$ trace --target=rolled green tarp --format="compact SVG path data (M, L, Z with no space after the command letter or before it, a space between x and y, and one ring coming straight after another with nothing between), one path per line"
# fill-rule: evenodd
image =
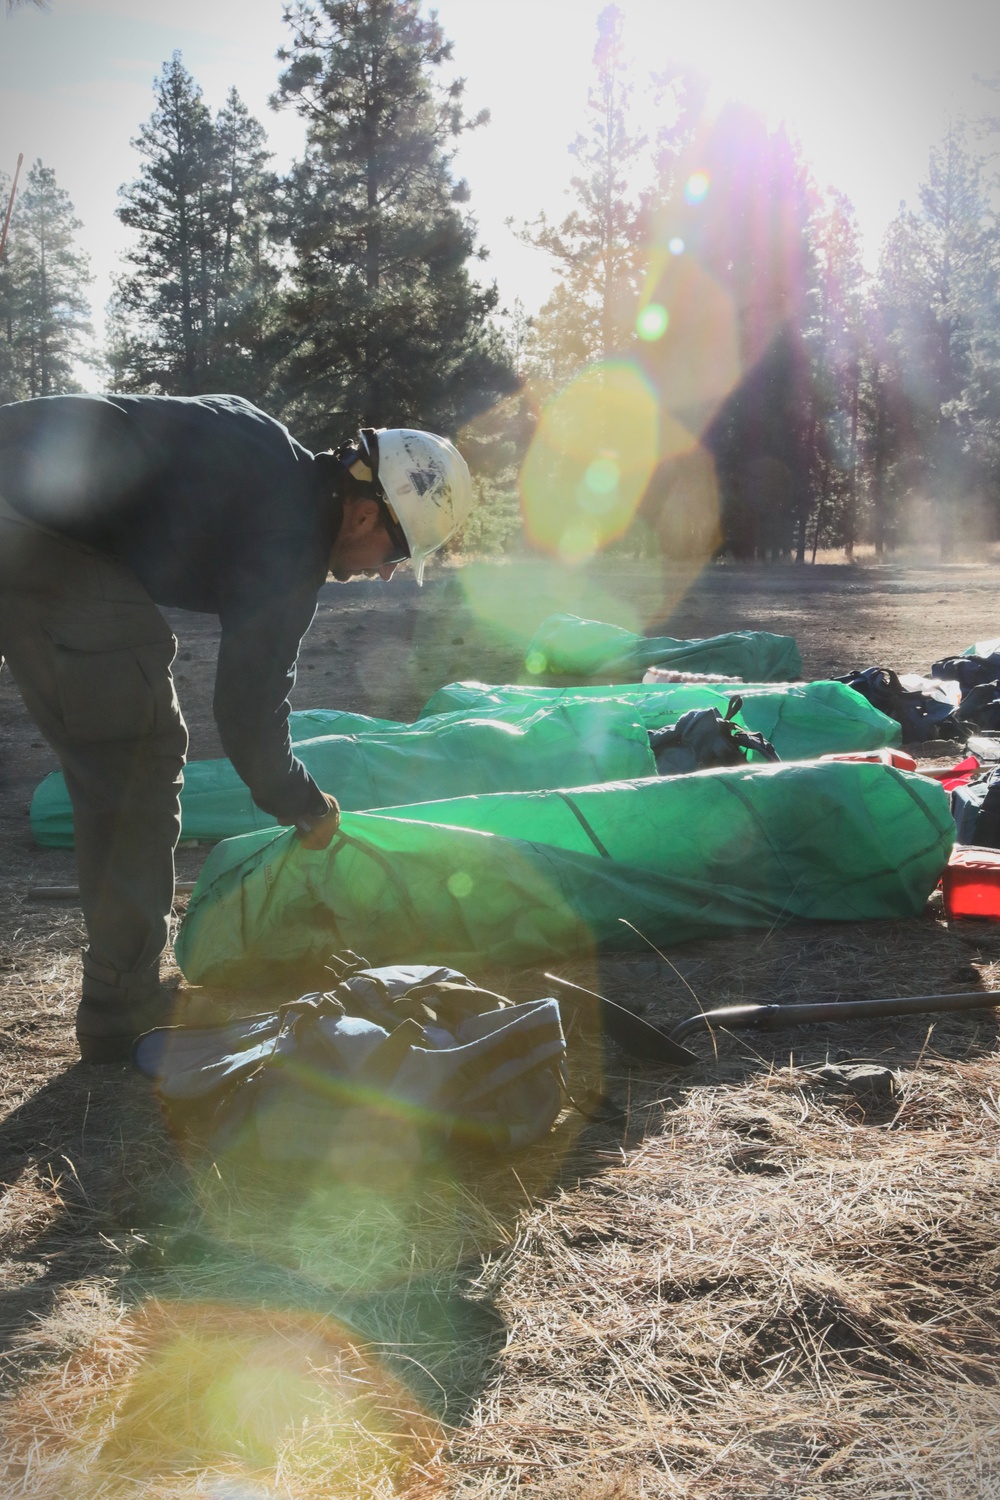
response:
M213 841L255 829L272 826L274 820L258 810L227 758L188 762L182 794L182 841ZM30 807L30 819L35 842L42 847L71 848L74 842L73 816L63 773L54 772L45 777L35 790ZM320 736L361 734L396 730L406 727L395 722L337 710L315 709L290 713L289 728L292 742L297 745ZM519 713L531 712L530 705L522 705Z
M174 947L178 963L190 983L251 981L275 965L322 964L333 951L351 949L377 964L401 961L448 964L466 971L495 965L548 963L592 952L643 946L624 918L657 947L744 927L767 927L797 918L850 921L914 916L921 911L946 862L956 834L947 796L938 784L882 765L843 762L720 770L555 792L496 794L373 813L344 814L340 833L327 851L307 851L292 833L252 834L220 844L207 859Z
M386 731L404 727L400 721L387 720L341 710L313 709L292 711L289 716L289 732L293 743L333 734L354 734Z
M648 638L614 625L560 613L543 620L527 648L525 660L528 670L535 675L575 676L616 675L620 681L637 681L648 667L658 665L686 671L734 676L749 682L793 681L801 678L803 667L795 639L762 631L731 632L704 639L683 640L666 637Z
M289 721L298 752L322 787L338 796L346 809L355 810L485 791L523 790L649 775L655 767L639 724L649 731L674 722L689 708L717 707L724 715L732 692L725 687L682 684L563 688L456 683L438 690L413 726L331 710L296 712ZM807 759L830 752L874 749L900 742L900 727L843 683L822 682L789 686L748 684L738 688L745 705L738 719L750 730L764 733L784 760ZM273 820L256 807L228 759L188 763L182 797L182 840L211 842L273 825ZM30 814L35 842L45 847L72 847L72 813L62 773L54 773L42 780L32 799ZM522 728L521 738L488 729L483 722L497 719ZM564 715L562 721L544 722L554 711ZM471 720L479 721L479 729L460 728Z
M656 768L645 725L633 706L612 701L578 701L559 704L504 704L479 715L453 713L368 732L327 734L307 739L298 737L304 727L322 726L319 712L295 715L296 753L322 789L336 795L343 809L358 810L484 792L532 789L653 775ZM211 842L275 825L272 817L259 809L228 759L189 762L181 795L182 840ZM37 787L29 813L36 842L49 848L73 846L72 810L62 773L53 773ZM359 716L329 714L330 721L347 723Z
M686 710L716 707L724 716L731 697L737 693L744 701L739 718L749 730L762 733L774 746L782 760L804 760L831 753L877 749L901 743L900 723L878 711L848 685L830 680L789 685L743 684L733 687L699 684L655 684L575 687L491 686L475 682L453 683L437 691L423 708L425 716L451 712L475 713L527 704L538 706L579 701L614 701L638 711L648 730L674 723Z

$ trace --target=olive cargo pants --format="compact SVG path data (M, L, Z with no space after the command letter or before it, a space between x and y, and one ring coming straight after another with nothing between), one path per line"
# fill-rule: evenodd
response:
M180 829L179 796L188 738L170 674L177 643L163 617L133 572L110 557L24 519L0 498L0 657L7 660L27 709L61 763L73 808L78 876L89 946L84 955L83 996L100 1002L141 1000L156 990L174 892L174 853Z

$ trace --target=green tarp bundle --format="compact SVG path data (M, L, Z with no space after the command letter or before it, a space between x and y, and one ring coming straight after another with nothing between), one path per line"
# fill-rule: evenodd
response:
M327 725L380 725L380 721L323 711L292 715L297 754L322 788L336 795L345 810L366 809L493 791L527 790L653 775L656 769L646 727L634 707L622 703L579 700L565 703L504 705L480 716L458 713L360 732L316 733ZM181 798L182 839L212 841L275 825L273 818L260 810L228 760L193 761L186 767ZM71 847L73 842L72 810L62 773L53 773L39 785L32 800L30 817L35 840L45 847ZM311 727L316 737L300 738Z
M793 919L862 920L917 915L947 861L955 831L947 796L938 784L878 764L828 763L725 770L548 793L491 795L343 817L341 833L327 851L307 851L290 832L252 834L220 844L207 859L175 946L178 963L191 983L248 980L265 965L324 961L335 950L352 949L376 964L399 961L449 964L466 971L496 964L547 963L600 949L627 949L640 943L622 917L658 946L742 927L767 927Z
M649 666L658 665L691 672L736 676L750 682L792 681L802 677L802 663L795 640L790 637L757 631L732 632L705 639L681 640L668 637L648 638L611 624L583 619L571 614L553 614L542 623L529 644L525 660L529 671L537 675L587 676L615 674L618 681L638 680Z
M289 715L289 729L292 742L297 743L323 736L338 734L356 734L398 729L404 727L400 721L386 720L346 711L319 709L294 711Z
M729 688L687 684L572 688L498 687L463 682L439 690L413 726L335 711L314 710L290 716L295 749L323 789L335 794L348 811L493 791L530 790L652 775L656 769L645 732L674 722L689 708L715 707L725 715L730 695ZM900 728L843 683L823 682L787 686L741 685L744 707L738 719L750 730L764 733L784 760L807 759L830 752L872 749L899 742ZM189 762L181 798L183 839L210 842L273 825L273 820L258 809L228 760ZM35 789L30 816L35 841L45 847L72 847L72 813L62 773L52 773Z
M783 760L809 759L828 753L876 749L900 743L900 724L877 710L851 688L832 680L790 685L744 684L732 688L721 685L687 684L656 684L572 687L490 686L474 682L453 683L437 691L423 708L424 716L450 712L478 713L516 706L609 700L638 710L648 730L675 723L682 713L695 708L716 707L724 715L734 692L744 700L739 718L745 727L768 738Z

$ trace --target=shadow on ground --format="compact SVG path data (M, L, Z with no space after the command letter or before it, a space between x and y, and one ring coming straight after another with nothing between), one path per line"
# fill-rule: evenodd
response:
M88 1406L91 1437L118 1474L164 1473L228 1463L266 1467L276 1460L284 1431L331 1396L334 1369L338 1411L363 1390L369 1426L373 1403L410 1413L406 1421L460 1426L483 1395L509 1333L503 1313L479 1279L484 1259L511 1246L526 1206L603 1174L650 1135L664 1131L675 1108L706 1087L739 1086L795 1064L807 1086L825 1090L857 1122L891 1129L905 1095L906 1081L926 1056L967 1058L997 1050L998 1024L993 1011L757 1034L713 1034L692 1041L702 1062L686 1071L647 1065L601 1037L591 1005L561 996L570 1048L572 1108L546 1142L507 1161L469 1154L413 1163L375 1163L360 1151L356 1170L334 1178L320 1169L291 1170L209 1155L194 1141L168 1132L149 1086L128 1071L71 1066L24 1101L0 1126L0 1177L7 1190L8 1233L16 1243L0 1298L0 1348L23 1402L49 1371L108 1349L106 1387ZM667 1027L699 1009L736 1002L993 988L1000 943L989 929L958 930L923 921L851 927L816 924L683 946L659 957L561 965L560 972ZM784 1169L763 1128L740 1118L727 1164L733 1171L781 1175ZM489 985L519 999L548 992L537 972L490 974ZM823 1078L822 1067L845 1059L875 1061L877 1077ZM116 1415L102 1437L92 1435L100 1404ZM241 1418L219 1417L223 1394ZM69 1450L78 1439L73 1428L56 1437Z

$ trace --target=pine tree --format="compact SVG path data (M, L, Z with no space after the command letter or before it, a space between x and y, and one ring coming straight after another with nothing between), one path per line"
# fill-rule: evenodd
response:
M525 338L525 365L537 390L544 392L560 389L600 354L596 318L591 307L581 301L575 290L564 281L560 281L534 318Z
M861 257L860 237L853 206L843 193L830 189L819 201L808 226L811 252L812 284L808 289L804 337L810 354L813 398L810 413L809 447L813 457L813 493L817 502L813 519L813 560L821 541L841 542L850 558L858 537L861 490L860 432L862 371L866 351L865 294L866 278ZM800 560L804 559L808 516L800 515L798 543Z
M233 89L214 121L199 88L176 52L154 85L155 109L134 144L144 160L139 178L120 190L119 219L138 236L127 258L133 269L120 279L115 299L116 343L108 358L130 389L189 395L222 388L260 398L269 378L268 331L272 316L267 308L278 278L265 236L272 189L264 132Z
M691 151L697 137L705 132L709 79L684 63L668 60L667 64L653 76L654 102L659 123L654 138L655 179L652 189L644 195L643 205L645 214L654 219L660 206L674 204L684 188L683 176L685 169L690 170Z
M708 127L696 130L674 166L675 196L659 209L661 238L676 245L646 295L670 314L663 338L647 343L642 356L665 407L701 440L716 464L724 539L737 556L785 555L794 548L802 555L802 521L811 504L812 391L809 352L804 338L808 288L813 278L808 231L815 193L795 145L782 127L772 132L747 106L728 105Z
M907 455L916 453L917 447L912 434L912 413L898 356L892 337L894 310L883 298L877 282L869 291L866 310L868 338L861 390L861 444L871 510L871 530L877 556L881 559L898 539L899 503L905 491ZM885 251L880 279L885 267Z
M288 17L293 32L274 105L294 107L307 123L307 148L285 185L281 222L292 254L291 289L285 309L295 344L283 369L287 410L307 439L327 440L332 423L339 429L357 422L425 425L449 432L514 384L500 335L488 322L497 294L472 282L467 263L477 255L474 222L462 209L469 189L451 173L455 144L465 131L486 122L486 115L465 118L461 79L441 91L434 76L453 51L435 17L421 18L418 0L320 0L298 4Z
M525 353L527 340L534 325L534 318L526 313L524 302L520 297L515 297L512 308L509 312L505 309L501 315L506 321L505 341L508 354L515 375L520 381L524 372Z
M952 124L941 147L932 151L928 178L920 193L922 213L918 231L919 275L926 292L928 317L922 331L928 397L936 413L932 422L931 466L942 516L942 550L949 551L955 522L948 514L957 498L977 489L975 413L968 396L973 369L973 350L978 332L983 269L987 254L985 219L987 206L980 163L970 151L965 129Z
M214 387L263 399L270 384L282 337L280 311L276 296L280 277L269 236L269 220L273 205L275 178L266 166L270 158L263 127L249 112L234 87L214 120L214 135L217 177L211 261L214 269L209 361Z
M21 382L15 354L15 288L11 263L12 243L9 236L0 261L0 403L21 399L28 393ZM0 172L0 199L5 211L11 189L10 178Z
M980 507L990 465L997 411L993 392L997 381L995 331L998 252L991 226L982 159L972 150L966 125L952 121L940 146L932 150L927 181L920 188L920 212L902 209L887 234L878 276L878 297L883 331L883 359L889 378L905 396L905 411L896 426L905 442L895 457L895 479L901 496L930 502L930 520L944 555Z
M90 356L89 341L92 333L86 289L91 279L86 255L78 249L76 238L81 226L67 193L58 186L54 172L38 160L32 165L14 211L0 279L0 298L3 304L3 353L0 357L0 376L6 385L5 399L54 395L79 390L75 367Z
M133 317L146 343L145 359L135 373L135 387L188 396L206 389L207 346L211 319L210 219L216 165L210 113L203 101L201 91L175 51L154 85L155 109L133 144L143 158L143 170L133 183L120 189L119 220L137 233L138 241L126 257L135 270L120 281L120 304Z
M578 134L569 149L580 167L569 183L576 204L557 227L543 214L520 231L521 238L553 256L561 273L560 285L538 315L531 342L535 364L542 376L560 384L590 359L606 359L632 345L641 264L637 204L631 193L631 175L646 141L629 130L632 87L627 73L623 42L624 17L617 3L604 7L597 20L598 37L593 56L595 78L587 99L587 131Z
M980 458L993 498L995 516L994 529L1000 531L1000 381L1000 208L1000 174L997 137L1000 133L1000 114L988 114L978 122L982 153L990 163L984 174L984 183L991 203L986 217L985 258L979 285L979 321L972 352L973 359L968 393L977 413L980 432ZM999 73L986 83L994 93L1000 93Z

